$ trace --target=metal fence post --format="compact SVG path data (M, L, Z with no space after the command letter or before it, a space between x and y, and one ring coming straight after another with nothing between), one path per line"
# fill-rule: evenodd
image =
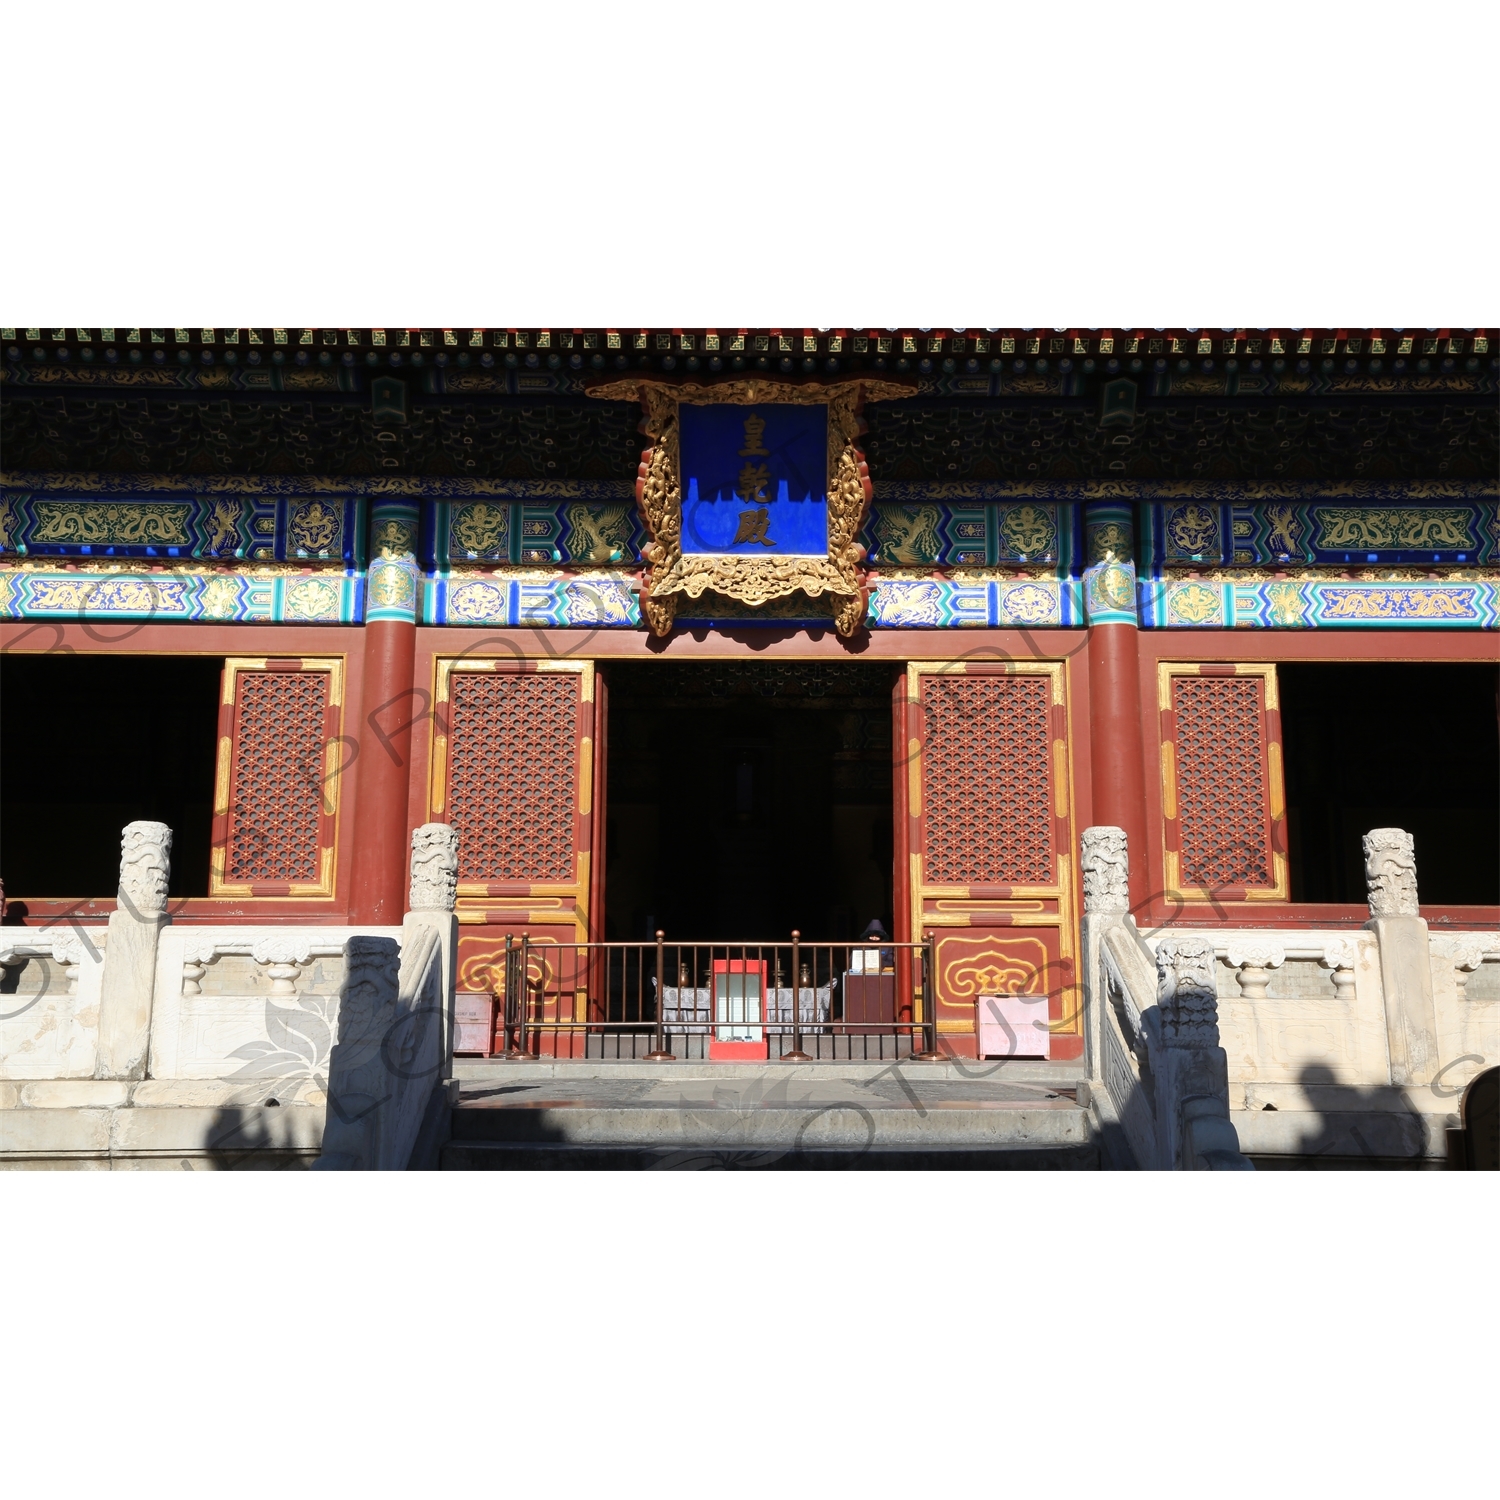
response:
M813 1060L803 1049L800 1022L800 930L794 929L791 934L792 943L791 964L791 989L793 1020L793 1050L783 1055L781 1060L788 1062L805 1062ZM816 986L812 990L814 1007L816 1008Z
M529 1006L529 932L522 935L519 953L518 995L521 1007L520 1016L520 1046L522 1055L529 1060L532 1055L529 1049L528 1028Z
M664 931L659 928L656 932L656 1005L654 1049L644 1060L661 1062L675 1060L673 1053L665 1046L664 1024L665 992ZM679 1001L681 994L680 978L679 974Z
M518 1017L516 1010L517 997L516 960L513 934L507 932L503 973L504 993L503 997L504 1055L507 1059L519 1059L524 1054L515 1033Z
M924 987L924 1009L930 1019L930 1028L928 1036L928 1048L934 1059L941 1060L938 1044L938 1030L936 970L936 936L929 932L927 940Z
M922 946L921 955L924 1050L915 1055L916 1060L931 1061L945 1060L937 1048L937 1001L936 992L935 935L929 932Z

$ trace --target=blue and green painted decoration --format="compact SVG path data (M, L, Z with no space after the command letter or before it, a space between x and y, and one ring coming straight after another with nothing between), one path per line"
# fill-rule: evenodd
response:
M353 495L133 494L105 497L60 491L43 493L23 489L0 492L0 553L16 556L289 562L302 561L355 563L364 550L361 528L363 505Z
M114 619L158 623L267 623L340 624L357 623L363 615L364 575L331 570L299 575L268 575L246 570L148 572L140 569L97 572L0 568L0 618L61 622Z
M1454 484L1452 498L1413 500L1397 496L1372 503L1371 498L1265 499L1234 502L1193 498L1142 505L1146 555L1155 567L1319 565L1345 567L1376 565L1486 565L1500 558L1500 530L1495 499L1471 496L1472 487Z
M331 623L392 618L431 624L641 628L635 575L645 538L629 482L621 481L312 480L283 476L197 482L181 475L10 475L0 493L0 618L45 620L90 619ZM1318 484L880 483L861 537L873 569L868 622L872 628L1067 627L1110 621L1150 628L1499 628L1496 579L1468 576L1500 567L1500 515L1495 484L1443 481ZM730 465L700 462L700 506L718 504L736 516L755 507L703 498L718 470L720 496L747 464L746 408L727 408L735 428L721 443ZM684 606L683 624L820 624L821 600L719 617L711 607ZM768 521L786 476L788 507L818 508L811 481L797 501L766 430ZM1391 566L1461 570L1429 579L1371 578L1367 570ZM1266 577L1266 571L1327 569L1327 577Z
M1441 580L1427 581L1361 581L1329 578L1308 580L1256 580L1240 582L1152 579L1143 586L1141 624L1148 628L1259 628L1282 629L1363 628L1495 629L1499 623L1500 586L1492 581Z

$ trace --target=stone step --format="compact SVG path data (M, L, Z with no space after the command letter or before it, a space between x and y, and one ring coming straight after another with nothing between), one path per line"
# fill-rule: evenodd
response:
M1084 1076L1083 1061L1051 1062L1025 1060L1004 1061L961 1059L930 1063L910 1059L879 1061L769 1062L763 1063L683 1061L657 1063L640 1060L579 1060L536 1058L529 1060L459 1058L454 1061L452 1076L465 1084L526 1079L625 1079L742 1081L751 1076L777 1080L790 1073L803 1080L903 1078L916 1083L923 1080L970 1083L1039 1083L1071 1091Z
M938 1075L944 1064L917 1070L869 1069L852 1076L846 1064L832 1077L814 1077L809 1067L720 1068L704 1076L634 1068L625 1076L579 1076L597 1069L543 1072L544 1065L523 1063L462 1080L442 1163L445 1169L581 1166L641 1168L665 1165L792 1166L872 1165L984 1167L1028 1165L1098 1166L1097 1145L1089 1118L1058 1070L1038 1081L1006 1075L979 1079ZM1068 1161L1042 1161L1059 1153Z
M759 1149L709 1146L678 1148L666 1147L565 1145L465 1140L451 1142L442 1149L441 1171L553 1171L557 1170L616 1171L673 1170L984 1170L1101 1170L1099 1151L1093 1143L1035 1149L982 1147L871 1149L863 1151L807 1149Z

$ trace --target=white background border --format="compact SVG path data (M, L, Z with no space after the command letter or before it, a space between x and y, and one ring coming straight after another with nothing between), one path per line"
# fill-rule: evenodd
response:
M6 208L0 283L6 325L1471 326L1497 322L1493 99L1497 7L1460 4L722 4L195 4L11 5L5 19ZM538 1175L375 1178L61 1174L1 1176L9 1362L5 1470L20 1494L403 1494L455 1487L555 1495L950 1494L1055 1491L1376 1496L1477 1481L1493 1460L1496 1194L1481 1176L1306 1174L1172 1178L991 1174Z

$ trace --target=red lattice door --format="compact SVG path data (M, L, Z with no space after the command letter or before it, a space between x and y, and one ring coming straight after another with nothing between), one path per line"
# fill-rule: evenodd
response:
M973 1056L977 997L998 994L1047 995L1052 1058L1081 1056L1082 1041L1073 953L1075 883L1064 664L1063 663L911 663L906 679L904 781L897 798L906 805L908 930L919 941L932 933L936 940L936 1017L942 1050Z
M531 936L534 980L546 976L550 1009L544 1019L555 1022L587 1019L591 986L586 957L570 945L588 943L598 928L591 911L596 901L596 795L602 775L594 754L600 729L593 663L489 661L439 659L429 817L451 823L458 832L458 989L469 994L502 993L506 936ZM548 1032L545 1049L583 1053L582 1033Z
M1286 900L1290 898L1276 668L1271 664L1158 664L1165 883L1167 900L1207 901Z
M251 897L331 897L334 893L337 821L341 777L336 750L342 720L343 658L229 658L225 664L221 702L209 895Z

